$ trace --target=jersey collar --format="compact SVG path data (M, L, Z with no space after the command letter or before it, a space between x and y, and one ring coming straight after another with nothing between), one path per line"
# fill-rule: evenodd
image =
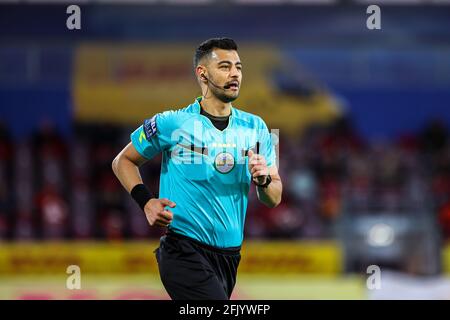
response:
M193 104L194 111L197 113L200 113L201 108L200 103L203 97L201 96L200 96L196 98ZM232 118L234 113L234 108L231 104L230 109L230 122Z
M217 129L212 123L209 119L208 119L211 126L216 130L221 133L226 132L232 126L234 117L233 118L234 113L234 109L233 106L230 106L230 114L228 126L222 131ZM195 113L200 114L201 107L200 104L201 99L204 97L200 96L196 98L193 104L193 109Z

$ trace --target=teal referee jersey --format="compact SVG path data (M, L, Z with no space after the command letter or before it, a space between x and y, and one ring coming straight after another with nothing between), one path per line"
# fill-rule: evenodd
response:
M201 114L200 97L187 107L181 109L162 112L147 120L131 134L132 144L143 157L149 159L162 152L159 197L171 199L177 206L169 209L174 213L169 229L206 244L220 248L235 247L242 245L245 219L248 201L248 194L251 182L251 175L248 169L248 153L249 148L265 156L268 167L275 165L276 157L270 133L264 121L257 116L232 107L228 126L222 131L218 130L207 117Z

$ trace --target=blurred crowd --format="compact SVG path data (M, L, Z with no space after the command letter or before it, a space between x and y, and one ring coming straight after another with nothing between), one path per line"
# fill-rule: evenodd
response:
M275 209L268 210L254 201L249 210L249 221L247 232L251 235L259 236L305 238L323 238L335 236L336 221L343 215L374 214L431 214L441 229L445 238L450 237L450 148L449 135L444 124L438 121L433 121L416 134L401 135L394 140L371 142L364 141L356 132L348 119L343 118L328 126L310 128L301 138L281 136L280 147L280 174L284 180L283 204Z
M349 212L353 214L363 213L392 212L407 214L417 213L434 215L445 237L450 237L450 143L447 128L438 121L431 122L419 132L390 140L367 143L357 134L348 119L342 118L330 125L310 128L296 137L280 136L279 151L280 174L284 182L283 201L277 208L269 209L257 201L255 189L251 188L245 233L247 238L327 238L335 236L334 227L340 216ZM8 240L61 239L106 239L111 240L155 238L163 234L163 229L149 227L142 212L122 187L111 170L111 160L129 141L129 134L133 129L106 125L77 125L71 138L60 136L51 123L45 122L29 139L13 141L4 125L0 129L0 239ZM144 182L153 190L158 190L161 157L157 156L140 169Z

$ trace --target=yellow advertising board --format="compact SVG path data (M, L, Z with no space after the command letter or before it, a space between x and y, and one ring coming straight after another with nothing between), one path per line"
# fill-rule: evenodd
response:
M93 242L53 243L17 243L3 244L0 249L0 274L59 274L64 273L69 265L77 265L86 274L112 273L123 274L134 274L157 273L157 263L153 252L158 246L158 242L131 242L115 243ZM287 242L263 242L247 241L242 250L242 257L239 272L243 274L300 274L304 273L329 274L336 274L340 272L342 255L339 246L333 242L301 242L297 241Z
M138 242L128 243L103 243L99 242L85 243L80 242L66 243L43 243L14 243L3 245L0 249L0 273L16 274L39 273L59 273L71 265L78 265L84 272L93 273L112 273L145 272L147 271L156 272L157 268L152 251L159 245L155 242L145 243Z
M147 242L126 242L118 243L96 242L77 242L55 243L42 242L26 243L3 243L0 247L0 275L15 274L51 274L64 272L69 265L78 265L85 273L96 274L102 273L135 274L157 273L158 268L153 252L160 245L156 240ZM242 258L239 268L239 274L320 274L337 275L343 271L343 250L337 241L264 241L246 240L242 249ZM442 259L443 273L450 274L450 245L446 245L442 251Z
M442 256L441 254L442 259L442 263L443 269L442 267L442 272L446 274L450 274L450 243L447 243L444 247L442 251Z
M282 242L260 241L247 241L243 247L242 260L239 269L239 273L248 273L252 274L256 273L279 274L328 274L332 275L339 274L342 270L343 257L340 246L337 242L329 241L288 241Z

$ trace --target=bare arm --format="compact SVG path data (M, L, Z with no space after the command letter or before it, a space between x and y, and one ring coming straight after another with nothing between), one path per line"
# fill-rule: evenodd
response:
M139 167L147 161L147 159L141 156L136 150L132 143L130 142L115 158L112 163L112 169L114 173L128 193L130 193L133 187L139 184L143 183L139 170Z
M112 169L114 173L129 194L135 186L143 183L142 178L139 171L139 167L147 161L147 159L141 156L137 151L133 145L130 142L115 158L112 163ZM177 205L168 199L165 198L159 199L154 198L149 200L145 205L144 210L147 219L150 225L161 226L165 227L169 225L173 218L173 213L165 208L167 206L173 208Z
M272 208L277 206L280 204L282 196L282 183L276 165L270 166L272 167L267 167L266 161L263 155L256 154L251 150L249 152L249 169L253 179L259 184L264 184L266 181L266 176L270 175L273 181L265 188L257 186L257 195L259 200L268 207Z
M267 206L271 208L278 206L280 204L282 196L282 184L281 179L278 173L278 170L276 166L269 167L269 173L272 179L272 181L267 188L256 187L257 195L259 200Z

